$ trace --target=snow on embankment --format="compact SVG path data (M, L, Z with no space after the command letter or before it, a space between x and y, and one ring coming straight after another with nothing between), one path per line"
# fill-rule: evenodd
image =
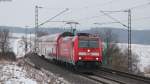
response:
M35 80L31 79L26 76L27 74L27 72L22 69L22 68L17 66L14 64L6 63L8 64L0 64L0 72L1 70L0 75L0 84L37 84Z
M63 78L58 76L58 75L52 73L43 69L44 70L38 70L33 67L29 65L25 62L22 60L17 61L19 62L14 62L0 61L0 84L71 84Z
M134 53L139 56L139 60L138 67L141 71L142 72L146 72L144 71L150 67L147 66L150 66L150 45L146 45L136 44L132 44L132 53ZM128 48L127 45L129 44L125 44L119 43L118 46L123 50L127 49Z

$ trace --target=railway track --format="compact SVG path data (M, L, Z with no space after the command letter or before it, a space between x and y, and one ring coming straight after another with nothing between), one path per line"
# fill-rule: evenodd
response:
M86 77L84 78L88 78L88 79L93 81L99 84L124 84L122 83L121 83L115 80L111 80L107 78L107 79L103 77L101 77L94 75L89 75L81 73L80 74L80 75ZM49 75L49 72L46 70L37 65L36 65L33 63L32 63L30 59L25 59L25 63L26 62L30 65L36 68L37 69L42 71ZM78 72L77 74L79 74Z
M47 72L50 72L54 74L59 77L62 77L69 82L71 83L69 84L98 84L90 80L87 80L87 78L83 77L78 74L73 73L75 72L69 71L64 67L63 66L59 66L55 63L48 60L43 59L40 57L32 55L29 56L28 55L25 59L25 62L30 65L42 71L47 74L47 73L50 74Z
M123 72L111 69L107 68L102 67L104 68L100 69L104 71L109 71L110 73L114 72L112 73L116 72L114 73L122 76L126 76L126 77L134 79L143 81L148 82L150 83L150 78L145 77L137 75L131 73Z
M89 74L82 74L81 72L81 75L87 78L97 82L97 83L108 84L150 84L150 79L145 77L139 76L132 74L118 71L102 67L102 68L96 71Z
M82 76L83 76L98 83L103 84L126 84L126 83L116 80L115 80L102 76L92 74L94 75L90 75L82 74Z
M94 74L102 74L102 73L106 75L109 75L109 77L115 79L116 80L120 80L126 82L128 84L150 84L150 78L145 77L141 76L126 72L122 72L117 70L110 69L108 68L102 67Z
M150 79L148 79L148 78L135 75L127 73L114 70L102 67L102 68L99 69L89 74L90 73L77 73L78 75L90 80L95 82L95 84L150 84ZM42 65L42 63L38 63L38 60L36 63L36 59L35 59L36 57L32 56L30 59L30 57L26 59L29 59L25 61L28 61L28 63L38 69L45 64ZM43 68L47 66L47 68L49 64L56 65L58 64L53 64L53 62L48 62L48 64L46 64ZM42 61L46 61L39 57L36 58L40 61L40 60ZM87 84L89 83L85 83L86 81L83 83L80 84ZM81 80L83 79L79 79L76 81ZM62 68L62 66L61 69L65 69L66 68ZM72 74L72 71L68 71L71 72ZM62 70L57 70L60 71ZM34 61L33 59L34 57ZM59 67L61 66L59 66L57 66ZM73 74L75 74L74 72Z

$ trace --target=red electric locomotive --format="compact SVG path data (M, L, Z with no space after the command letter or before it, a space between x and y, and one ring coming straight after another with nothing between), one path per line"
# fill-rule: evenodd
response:
M63 62L71 64L75 66L83 66L91 64L97 65L101 64L102 60L102 43L99 37L93 36L89 34L85 33L78 33L77 35L73 35L73 34L69 32L65 32L63 33L55 34L41 37L40 39L39 37L39 55L45 57L47 59L52 59L54 60Z

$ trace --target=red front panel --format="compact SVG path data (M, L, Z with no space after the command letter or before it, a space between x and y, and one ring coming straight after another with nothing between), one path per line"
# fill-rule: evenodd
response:
M99 61L100 63L101 59L102 56L100 51L99 48L92 48L94 49L90 48L79 48L78 51L78 59L82 61Z
M80 61L96 61L101 62L102 60L102 50L101 41L98 39L97 41L98 43L96 48L88 47L83 47L85 48L79 47L80 42L79 44L79 39L76 39L75 42L74 46L75 44L74 48L75 52L74 54L75 54L74 60L75 58L75 62ZM87 39L90 40L90 38Z

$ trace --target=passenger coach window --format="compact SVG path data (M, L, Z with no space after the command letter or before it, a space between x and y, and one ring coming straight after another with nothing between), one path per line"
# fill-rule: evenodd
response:
M79 48L98 48L99 46L98 45L98 41L94 40L96 41L92 40L80 40L79 43Z

